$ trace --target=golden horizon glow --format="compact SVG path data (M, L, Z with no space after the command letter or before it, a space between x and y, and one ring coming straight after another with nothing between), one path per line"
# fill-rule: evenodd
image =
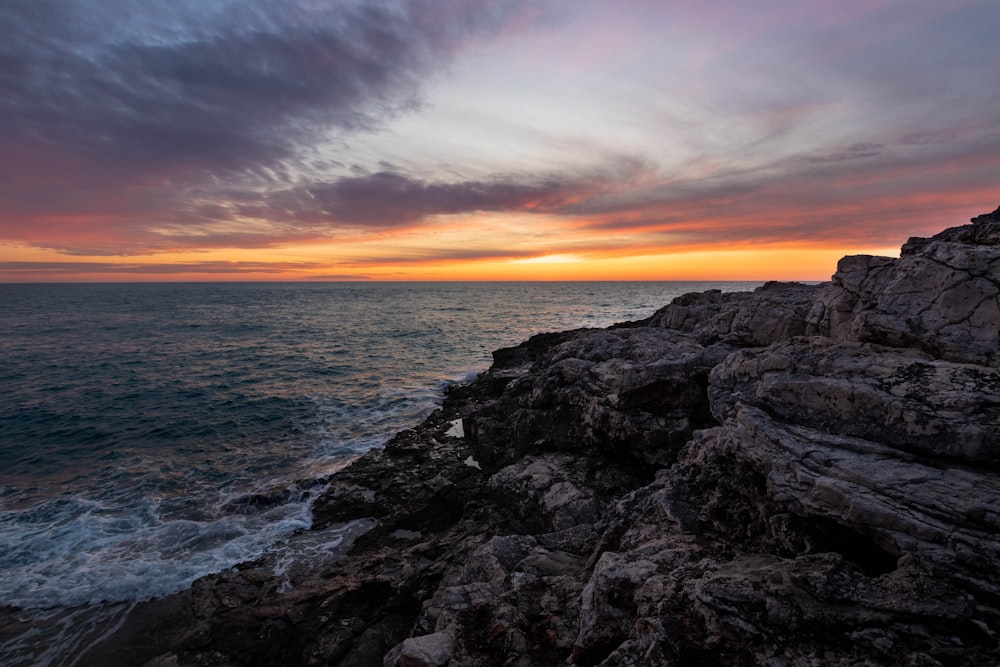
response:
M261 250L234 248L192 252L175 252L145 257L82 257L72 264L76 271L55 266L66 262L65 256L39 248L0 246L7 262L51 263L54 268L49 274L35 270L22 277L11 271L0 274L0 282L150 282L419 281L826 281L836 270L838 260L845 255L867 254L898 257L898 250L886 247L813 247L759 246L728 249L698 249L641 254L561 253L533 256L443 260L414 258L405 260L364 257L360 251L372 253L371 244L364 244L350 260L329 262L330 247L312 246ZM345 248L336 248L345 256Z

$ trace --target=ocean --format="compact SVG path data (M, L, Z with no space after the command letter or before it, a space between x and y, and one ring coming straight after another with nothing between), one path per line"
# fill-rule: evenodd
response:
M32 621L71 616L74 610L133 603L183 590L195 580L280 548L287 536L311 527L310 504L323 489L322 480L402 429L415 425L438 405L448 384L470 380L489 366L493 349L517 344L533 334L645 318L680 294L708 289L749 290L761 283L656 282L476 283L227 283L0 285L0 605L24 624L20 630L0 633L0 664L71 664L75 637L65 629L41 633Z

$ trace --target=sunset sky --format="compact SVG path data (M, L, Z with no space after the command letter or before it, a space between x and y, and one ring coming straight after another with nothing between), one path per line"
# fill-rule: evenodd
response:
M828 279L843 254L895 254L908 236L931 234L1000 205L1000 2L949 0L669 0L532 2L451 0L379 2L317 0L10 0L0 8L0 281L622 279Z

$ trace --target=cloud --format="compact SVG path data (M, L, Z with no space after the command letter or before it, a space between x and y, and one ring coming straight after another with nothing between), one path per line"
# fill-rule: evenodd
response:
M291 187L262 188L252 179L235 179L229 183L192 184L166 191L154 189L123 202L119 192L108 201L92 202L89 214L77 217L79 225L69 235L66 216L38 216L32 228L32 245L78 256L137 255L186 249L221 248L265 248L292 243L308 243L411 227L443 216L487 212L561 215L580 203L623 188L648 174L651 166L640 159L614 155L595 165L556 173L497 174L485 178L449 181L423 179L398 169L343 176L325 182L306 178ZM146 224L134 224L138 216L145 216Z
M149 264L133 262L78 262L64 261L54 262L14 261L12 262L0 262L0 277L4 275L21 279L40 276L112 274L117 275L162 275L185 274L281 274L290 271L300 271L322 268L324 264L297 262L237 262L225 261L187 262L171 264Z
M0 4L4 36L0 48L0 236L11 238L34 233L18 227L38 221L66 227L66 216L92 212L91 221L114 235L135 227L154 226L173 216L170 200L181 201L189 188L248 180L287 183L311 145L337 134L371 131L397 115L419 107L422 84L438 73L465 42L489 36L520 16L519 2L492 3L488 12L469 0L312 3L304 0L184 1L158 7L139 0L37 0Z
M796 159L806 162L823 164L821 163L852 161L870 158L877 156L882 153L885 148L882 144L870 142L858 142L844 148L824 151L820 153L802 156Z
M57 148L118 164L177 165L241 170L287 158L301 143L333 128L346 131L370 129L392 115L417 105L420 85L469 34L497 30L517 7L505 2L481 20L470 3L336 3L324 10L311 3L274 0L215 4L220 12L193 11L190 4L180 3L168 24L151 33L111 15L146 12L141 4L108 0L4 3L5 37L0 55L5 66L2 84L7 103L0 107L0 129L6 142L34 144L39 150ZM88 14L92 21L109 20L110 35L72 25ZM450 11L453 22L435 26L433 16Z
M539 212L556 211L582 196L586 196L597 185L575 176L529 175L518 177L499 177L486 181L431 182L392 172L378 172L361 176L344 178L328 184L316 184L303 191L309 201L300 200L304 210L311 210L311 215L338 225L352 225L380 227L401 226L434 216L461 213L506 211Z
M645 244L665 248L724 246L728 244L836 244L873 247L896 247L912 235L934 232L981 209L987 209L998 196L995 175L1000 169L1000 132L956 131L948 141L913 141L912 135L889 136L884 143L862 142L766 161L747 167L718 165L710 176L687 176L683 167L675 176L653 179L611 196L596 197L567 207L560 212L580 218L580 237L604 242L638 250Z
M369 281L373 279L371 275L355 274L318 274L301 278L300 280L305 281L319 282L328 281L336 282L345 281Z
M1000 48L991 30L1000 17L997 4L973 0L944 4L930 0L831 3L770 0L758 4L686 2L598 3L450 0L173 0L36 0L0 3L0 241L82 257L133 257L136 261L86 263L80 270L131 271L157 253L324 243L324 253L342 242L350 265L531 257L541 254L619 252L747 243L899 243L899 237L954 223L954 212L994 208L1000 149L1000 88L988 85ZM504 219L490 235L456 248L459 229L478 213L478 221ZM239 264L204 264L206 271L245 270Z
M172 264L147 264L136 262L0 262L0 279L23 281L35 279L112 276L133 277L199 275L267 275L278 276L289 273L321 269L328 265L311 262L230 262L222 261L200 262L183 262Z
M400 266L414 266L442 262L488 260L523 260L533 258L545 253L535 249L520 249L507 247L501 248L491 247L481 244L473 244L469 247L456 249L456 248L420 246L390 255L381 255L363 256L342 263L343 266L355 267Z

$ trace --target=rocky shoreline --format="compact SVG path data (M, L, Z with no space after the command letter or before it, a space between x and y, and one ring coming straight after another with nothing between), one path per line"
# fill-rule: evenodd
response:
M355 519L370 518L346 553L277 578L274 563L263 561L196 582L191 590L139 606L117 631L81 655L79 665L638 665L997 665L1000 661L1000 220L999 209L928 239L913 238L897 258L845 256L831 282L818 285L770 283L753 292L687 294L645 320L602 329L538 335L516 347L495 351L493 366L475 382L451 389L439 411L334 476L314 511L314 533Z

